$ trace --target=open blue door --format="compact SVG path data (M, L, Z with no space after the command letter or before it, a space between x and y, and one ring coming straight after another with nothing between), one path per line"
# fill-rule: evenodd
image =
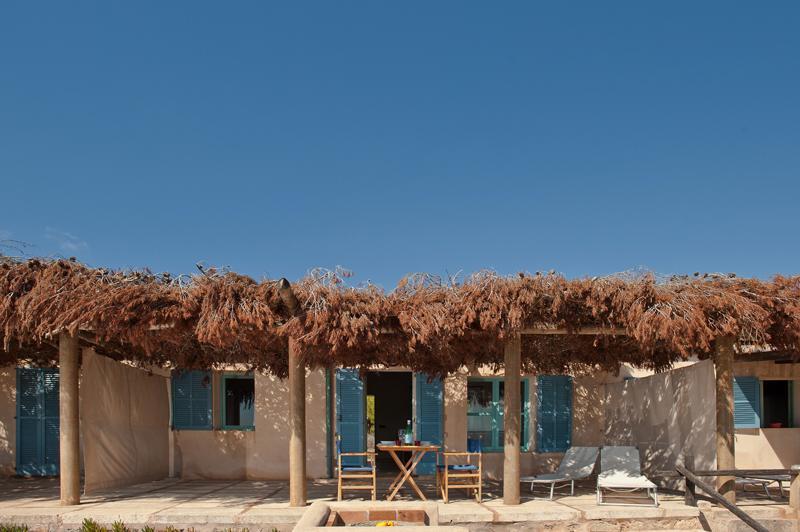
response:
M18 475L27 476L42 476L57 475L59 471L59 378L58 369L25 368L17 368L16 377L16 410L17 416L16 455L16 467Z
M341 452L362 452L366 450L366 420L365 387L357 369L336 369L336 403L337 425L336 429L341 438ZM342 464L347 465L364 465L363 457L343 457Z
M429 375L422 373L416 373L416 438L421 441L429 441L434 444L441 445L443 440L443 384L441 379L435 378L429 380ZM435 453L427 453L416 469L417 473L423 475L434 475L436 463Z

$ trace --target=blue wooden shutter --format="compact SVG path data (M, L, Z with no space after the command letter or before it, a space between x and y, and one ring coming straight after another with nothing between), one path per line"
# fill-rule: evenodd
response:
M755 377L734 377L734 424L736 428L760 428L760 385L759 380Z
M16 453L17 473L23 476L40 475L43 449L43 429L41 421L42 408L41 399L41 373L39 369L25 368L17 368L16 375L16 400L17 422Z
M428 441L440 446L442 442L443 402L443 384L441 379L435 378L429 381L429 375L422 373L416 373L416 408L417 440ZM434 474L436 464L435 453L427 453L416 469L419 474Z
M17 368L17 437L16 441L17 473L26 476L58 475L59 471L60 452L59 447L59 374L57 369L25 368Z
M561 452L567 450L571 444L572 418L572 379L568 376L539 376L537 380L537 396L538 400L537 411L537 449L541 452Z
M178 430L185 429L212 429L212 415L211 406L212 402L211 373L203 371L175 371L172 376L172 394L173 428Z
M55 475L59 474L60 454L59 425L60 414L59 409L59 373L57 369L42 369L43 387L43 461L42 466L44 475Z
M337 420L337 431L341 438L341 452L365 452L366 440L365 422L366 418L365 405L365 393L364 384L357 369L338 369L336 373L336 398ZM342 461L343 465L364 465L363 457L343 457Z
M197 428L207 429L211 429L212 425L212 403L211 372L193 371L191 375L192 418L192 425Z

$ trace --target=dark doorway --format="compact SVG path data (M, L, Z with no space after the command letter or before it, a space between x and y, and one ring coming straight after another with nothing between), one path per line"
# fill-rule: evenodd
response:
M368 427L368 432L374 435L374 440L376 444L382 441L394 441L398 435L398 430L405 428L408 421L412 419L412 372L399 372L377 371L368 372L366 386L368 423L374 422L374 427ZM378 467L383 472L394 470L396 467L388 453L377 452ZM373 408L374 404L374 419L370 419L373 414L369 411Z

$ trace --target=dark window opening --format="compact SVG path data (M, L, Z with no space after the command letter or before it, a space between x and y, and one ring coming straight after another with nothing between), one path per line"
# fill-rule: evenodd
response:
M782 428L791 426L791 382L784 380L762 380L763 402L762 412L763 418L763 427L770 428Z
M252 428L254 424L254 379L251 377L242 377L224 376L224 415L223 424L225 428Z

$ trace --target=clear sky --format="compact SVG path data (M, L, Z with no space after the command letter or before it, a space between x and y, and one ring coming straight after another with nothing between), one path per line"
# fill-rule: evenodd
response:
M93 265L192 273L195 262L226 266L256 277L301 277L309 268L343 266L390 289L406 272L456 273L488 268L504 273L555 269L569 276L600 275L643 266L662 273L721 271L753 276L800 272L800 2L670 1L508 2L432 1L208 2L36 2L0 2L0 238L27 241L29 255L74 256Z

